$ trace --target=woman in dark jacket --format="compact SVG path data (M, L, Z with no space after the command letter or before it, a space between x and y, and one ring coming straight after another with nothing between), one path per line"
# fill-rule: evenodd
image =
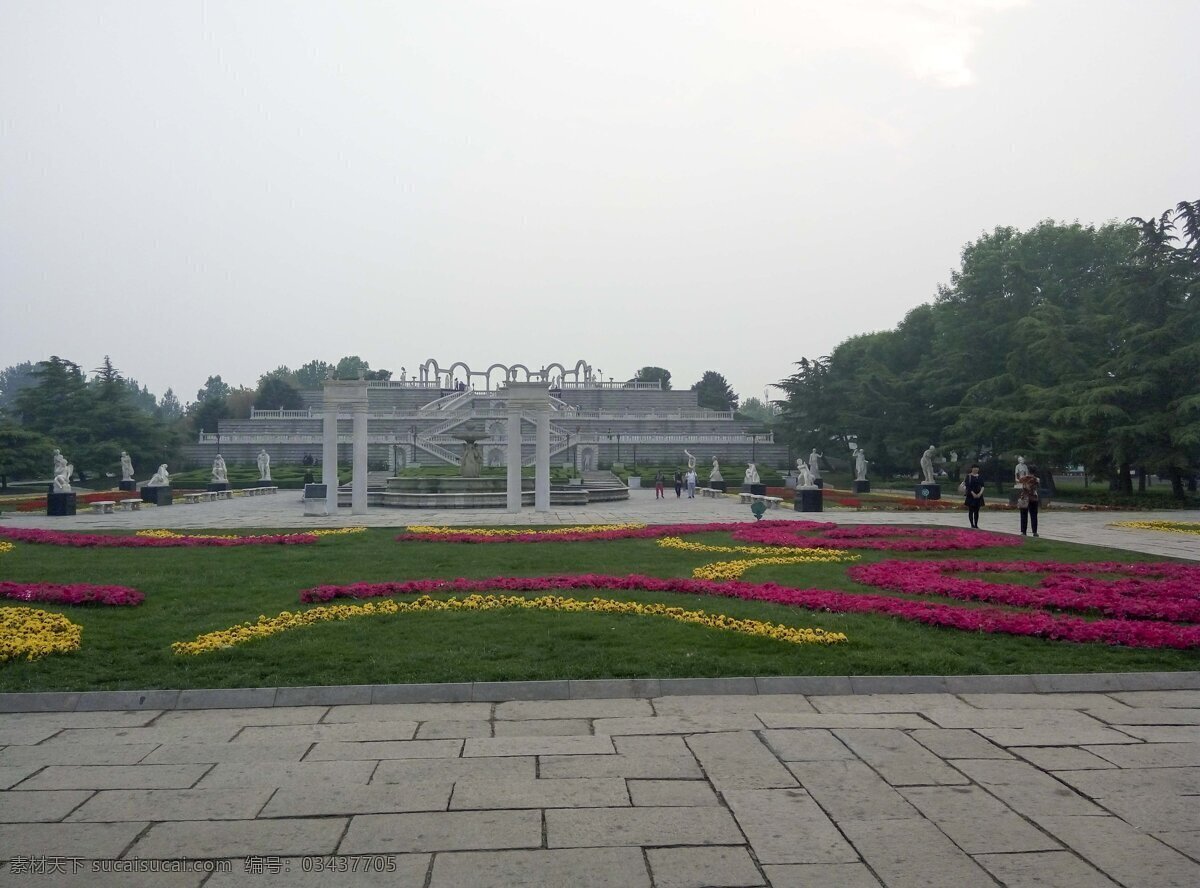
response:
M984 482L980 473L980 465L971 465L970 471L964 482L965 488L965 504L967 508L969 521L972 528L978 529L979 513L984 501Z
M674 487L677 498L681 496L683 481L683 475L681 471L677 470L674 474Z

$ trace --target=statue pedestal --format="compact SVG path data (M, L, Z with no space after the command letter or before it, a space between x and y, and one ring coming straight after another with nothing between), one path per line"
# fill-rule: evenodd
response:
M708 485L710 489L718 490L725 492L727 488L727 483L723 480L709 480Z
M920 483L914 487L914 495L917 500L941 500L940 484L936 483Z
M255 488L276 486L275 483L271 480L258 479L245 485L246 487Z
M871 486L869 480L856 480L852 482L852 492L856 494L867 493L871 492Z
M123 480L119 482L119 490L124 491L136 491L136 481L132 479L128 480Z
M819 489L823 489L823 479L819 478L815 478L813 481L814 485Z
M303 495L304 512L305 516L327 516L327 488L326 484L307 483L304 488Z
M72 491L47 493L47 516L76 516L76 493Z
M230 482L211 482L207 485L206 490L211 492L216 491L223 491L230 490L232 486Z
M169 486L143 486L141 491L142 495L142 501L159 506L167 506L172 505L173 499L172 488Z
M749 484L743 483L741 487L741 492L746 493L765 496L766 494L766 485L761 483L753 483Z
M796 491L794 510L804 512L823 512L823 491L817 487L799 487Z

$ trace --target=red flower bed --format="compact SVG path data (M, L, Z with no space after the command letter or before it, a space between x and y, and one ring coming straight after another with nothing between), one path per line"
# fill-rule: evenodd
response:
M850 567L850 578L865 584L909 594L934 595L1013 606L1100 613L1107 616L1200 623L1200 565L1161 563L1121 564L1117 563L987 562L949 560L936 562L887 561ZM1017 573L1044 574L1038 587L950 576L957 573ZM1094 574L1114 575L1116 580L1097 579Z
M141 495L135 492L127 491L112 491L81 494L77 494L76 503L90 504L99 501L119 501L129 499L140 499ZM41 497L22 501L17 504L15 511L23 512L44 511L47 507L46 496Z
M141 592L127 587L84 584L24 583L0 581L0 599L43 602L67 605L84 605L91 604L115 606L135 606L142 603L144 596Z
M739 525L733 532L734 539L758 545L783 546L805 546L847 549L873 549L899 551L916 551L970 549L1021 545L1019 537L982 531L948 528L916 528L876 525L840 525L823 522L799 521L763 521L756 524ZM803 535L815 532L819 535Z
M307 533L283 534L229 538L198 536L185 536L164 538L73 533L39 529L9 528L0 528L0 536L22 542L72 547L97 548L117 547L124 548L230 547L234 546L279 544L284 545L309 544L316 543L320 537Z
M732 597L794 606L816 611L881 614L940 627L966 631L1022 635L1075 642L1097 642L1147 648L1190 648L1200 646L1200 627L1145 620L1107 619L1091 620L1043 612L1021 612L989 607L966 608L950 604L898 598L889 596L811 589L797 589L773 584L636 576L585 575L568 576L468 578L321 586L300 592L301 601L318 602L341 598L385 597L399 594L472 593L496 590L513 591L541 591L559 589L637 590Z

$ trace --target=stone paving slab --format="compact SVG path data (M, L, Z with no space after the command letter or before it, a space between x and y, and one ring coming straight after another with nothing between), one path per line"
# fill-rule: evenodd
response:
M631 804L625 781L619 778L535 779L511 778L477 778L456 781L450 803L450 810L582 808L625 806Z
M494 726L495 737L575 736L592 735L591 722L585 719L538 719L536 720L508 721L495 721Z
M1106 874L1129 888L1193 888L1200 883L1200 865L1150 836L1140 832L1116 817L1067 817L1037 817L1040 825Z
M829 731L822 729L770 729L761 731L758 734L779 759L784 762L809 761L850 760L855 759L854 753L840 740Z
M1025 762L989 760L957 760L954 765L974 781L1020 813L1028 817L1086 815L1104 815L1104 811L1050 775Z
M766 884L763 876L746 850L740 847L702 847L698 848L668 848L650 849L647 854L653 875L655 888L738 888L742 886L758 886Z
M919 817L918 813L900 793L892 787L864 762L863 761L795 762L788 765L806 791L836 820L909 819Z
M49 790L47 791L22 791L0 792L0 823L52 822L61 820L90 797L92 793L86 790Z
M1107 878L1090 865L1072 854L1064 851L1054 851L1041 853L993 854L977 855L974 859L1008 888L1043 888L1050 885L1059 888L1117 888L1116 884Z
M361 815L353 818L339 847L341 854L374 854L403 852L514 849L542 847L542 816L538 811L503 810L430 813Z
M706 780L670 780L630 779L626 781L632 804L639 806L658 807L675 806L690 807L719 805L720 802L714 790Z
M302 785L269 790L270 800L261 810L260 817L305 817L384 813L404 813L447 810L453 782L428 780L399 783L376 783L368 785L325 785L314 787Z
M1108 769L1117 767L1112 762L1079 748L1071 747L1019 747L1010 747L1012 752L1044 771L1080 770L1095 769Z
M971 758L975 759L994 758L1012 758L1011 754L981 735L967 729L918 729L909 732L909 736L938 757L944 759Z
M371 779L372 785L383 783L406 783L426 781L443 782L453 782L470 777L522 777L533 779L537 774L537 759L532 756L516 756L512 757L495 757L432 759L400 759L380 761ZM566 757L572 759L586 757ZM589 775L570 775L575 776L593 776Z
M496 705L494 717L498 720L581 719L651 716L655 714L655 709L650 700L630 699L591 699L587 700L546 700L501 702Z
M389 741L366 741L360 742L338 741L321 741L312 746L304 761L336 761L429 758L457 758L462 751L464 741L460 739L445 739L439 740Z
M367 784L379 763L375 761L329 761L325 762L284 762L220 763L213 766L198 784L197 788L207 789L253 785L263 785L276 787L321 784Z
M400 741L414 739L419 723L415 721L363 721L359 722L325 723L294 725L254 726L238 728L233 740L238 743L268 743L348 741Z
M263 743L244 742L240 743L170 743L162 745L139 761L143 764L216 763L220 762L299 761L309 750L312 744L304 740L297 742Z
M345 829L346 818L290 818L265 820L177 821L156 824L130 848L128 856L146 858L195 858L244 857L250 855L327 855L333 853Z
M959 784L968 782L966 778L905 733L891 729L841 729L834 732L858 757L876 770L891 785Z
M974 860L956 846L931 821L915 819L894 820L847 821L839 824L855 848L889 888L956 888L988 884L990 879Z
M686 741L703 768L708 779L717 790L764 789L796 786L797 782L791 773L754 733L748 732L696 734Z
M762 790L736 790L723 794L757 859L761 864L784 863L841 863L858 861L858 855L831 820L803 789L766 789Z
M1059 850L1061 846L997 799L978 787L911 786L899 789L901 794L960 848L970 854L1028 852Z
M457 852L437 854L429 888L511 888L516 885L531 888L649 888L651 883L639 848L590 848L582 849L477 852Z
M9 860L16 856L71 856L89 859L115 859L150 825L143 821L127 821L119 823L34 823L0 824L0 860Z
M738 845L744 840L728 810L719 807L705 806L701 807L645 807L566 809L549 810L545 812L547 846L552 847L603 847L627 845L644 846L675 845Z
M1200 765L1200 741L1190 743L1164 743L1112 746L1084 746L1086 750L1122 768L1174 768Z
M695 779L703 776L700 767L694 758L678 756L644 755L615 755L544 756L540 760L539 774L543 778L609 777L668 779Z
M465 739L469 737L493 737L493 723L485 720L431 720L420 723L416 735L417 739L423 740L436 739Z
M240 820L253 819L268 801L274 790L268 786L244 789L199 790L195 789L131 790L105 790L97 792L66 819L72 822L117 822L128 819L129 813L134 810L142 817L156 821L185 820Z
M472 738L466 739L463 757L519 756L530 755L598 755L616 753L610 736L516 736L514 737Z
M773 888L813 888L817 886L836 886L836 888L878 888L881 884L863 863L847 863L843 864L767 865L763 869Z
M212 766L204 764L175 764L170 765L86 766L49 766L17 786L19 790L50 789L159 789L191 787L206 774Z
M77 764L75 765L132 765L141 761L156 749L155 744L72 744L64 743L26 746L10 746L0 751L0 766Z

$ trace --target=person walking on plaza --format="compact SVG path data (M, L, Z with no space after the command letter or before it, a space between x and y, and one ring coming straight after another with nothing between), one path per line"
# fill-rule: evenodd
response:
M1020 491L1018 495L1017 503L1020 513L1020 526L1022 536L1027 534L1027 525L1033 537L1038 537L1039 487L1039 480L1036 473L1036 469L1032 468L1020 479Z
M686 475L686 480L688 492L688 498L695 498L695 493L697 482L697 474L694 468L690 468Z
M976 464L971 466L969 473L964 482L965 503L968 513L969 523L972 528L978 529L980 509L984 503L984 481L981 476L981 468Z
M674 474L674 488L678 499L681 495L683 484L683 475L680 470L676 470Z
M654 480L655 486L656 499L665 498L664 487L664 475L661 469L656 472Z

